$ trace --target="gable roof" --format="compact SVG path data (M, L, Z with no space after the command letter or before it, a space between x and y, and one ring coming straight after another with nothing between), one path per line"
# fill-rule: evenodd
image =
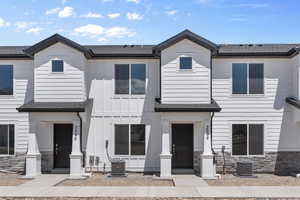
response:
M55 34L50 37L45 39L38 43L30 47L23 50L25 54L26 54L32 57L33 55L42 50L58 42L60 42L75 49L76 49L84 54L87 58L91 58L93 56L93 52L89 49L88 49L73 41L58 34Z
M159 44L154 47L154 50L158 52L169 47L178 42L184 39L188 39L204 47L213 51L219 50L218 49L218 45L196 34L187 29L183 31L167 40Z

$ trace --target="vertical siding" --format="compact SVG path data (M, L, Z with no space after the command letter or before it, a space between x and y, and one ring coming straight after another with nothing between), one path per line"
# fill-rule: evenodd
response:
M27 137L29 130L29 121L27 113L20 113L15 109L20 106L26 102L32 99L33 93L33 60L1 60L0 65L7 65L5 64L13 65L14 69L14 96L0 96L0 123L3 124L9 124L7 123L15 124L15 144L16 152L25 152L27 149Z
M85 93L86 95L85 86L85 76L84 72L86 63L86 60L83 54L77 50L60 43L57 43L43 50L35 55L34 59L35 70L34 68L35 76L35 89L34 93L35 97L35 101L46 102L76 102L85 100ZM51 73L52 63L52 59L60 59L64 61L64 73Z
M291 134L292 130L283 128L287 126L284 121L289 114L285 107L286 107L285 98L292 94L292 74L291 59L213 59L213 97L222 108L221 112L216 114L213 122L214 146L218 151L224 145L228 151L231 151L231 123L261 123L265 124L265 151L274 151L287 149L287 145L280 145L282 138L288 138L291 144L296 142ZM253 63L264 63L265 79L264 78L265 90L265 94L261 95L251 96L252 95L238 96L232 95L231 89L232 87L232 63L236 62Z
M161 55L162 65L162 103L183 103L187 104L192 103L210 103L210 57L211 53L210 50L204 48L193 42L189 40L185 39L162 51ZM192 57L193 61L193 70L179 70L179 60L180 56L187 56Z

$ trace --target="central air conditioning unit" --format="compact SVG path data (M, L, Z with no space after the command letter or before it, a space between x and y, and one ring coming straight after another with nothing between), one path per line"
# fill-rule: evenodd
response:
M237 162L237 166L236 171L237 175L243 177L253 177L253 166L252 162Z
M125 169L125 162L124 160L113 158L115 159L111 159L111 176L114 177L124 177L126 176Z

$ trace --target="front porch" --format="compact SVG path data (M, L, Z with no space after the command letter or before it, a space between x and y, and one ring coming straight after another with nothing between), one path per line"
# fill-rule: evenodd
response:
M211 113L208 112L204 113L176 113L162 113L161 119L162 133L162 151L160 155L160 177L168 179L172 177L173 174L184 173L195 173L203 178L210 179L215 178L216 170L212 148L210 130L211 132Z
M26 167L25 172L27 178L35 177L43 172L44 173L69 173L70 178L82 178L84 173L83 166L83 154L81 149L82 131L81 132L82 127L80 119L75 113L31 113L30 116L31 120L30 127L30 132L28 138L28 149L26 157Z

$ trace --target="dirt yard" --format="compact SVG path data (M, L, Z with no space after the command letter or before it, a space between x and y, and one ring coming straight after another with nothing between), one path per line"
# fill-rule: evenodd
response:
M15 186L19 185L28 181L29 180L20 179L20 175L16 174L11 174L1 173L0 171L0 186Z
M206 180L207 183L211 186L300 186L300 179L290 176L279 176L271 174L256 174L257 178L242 178L232 175L227 174L229 175L223 175L221 179L215 180Z
M153 176L149 175L137 174L129 174L128 177L122 178L118 178L106 177L109 175L104 175L100 173L94 173L92 176L84 180L66 180L58 184L57 186L170 186L174 186L173 181L169 180L164 180L154 179Z

